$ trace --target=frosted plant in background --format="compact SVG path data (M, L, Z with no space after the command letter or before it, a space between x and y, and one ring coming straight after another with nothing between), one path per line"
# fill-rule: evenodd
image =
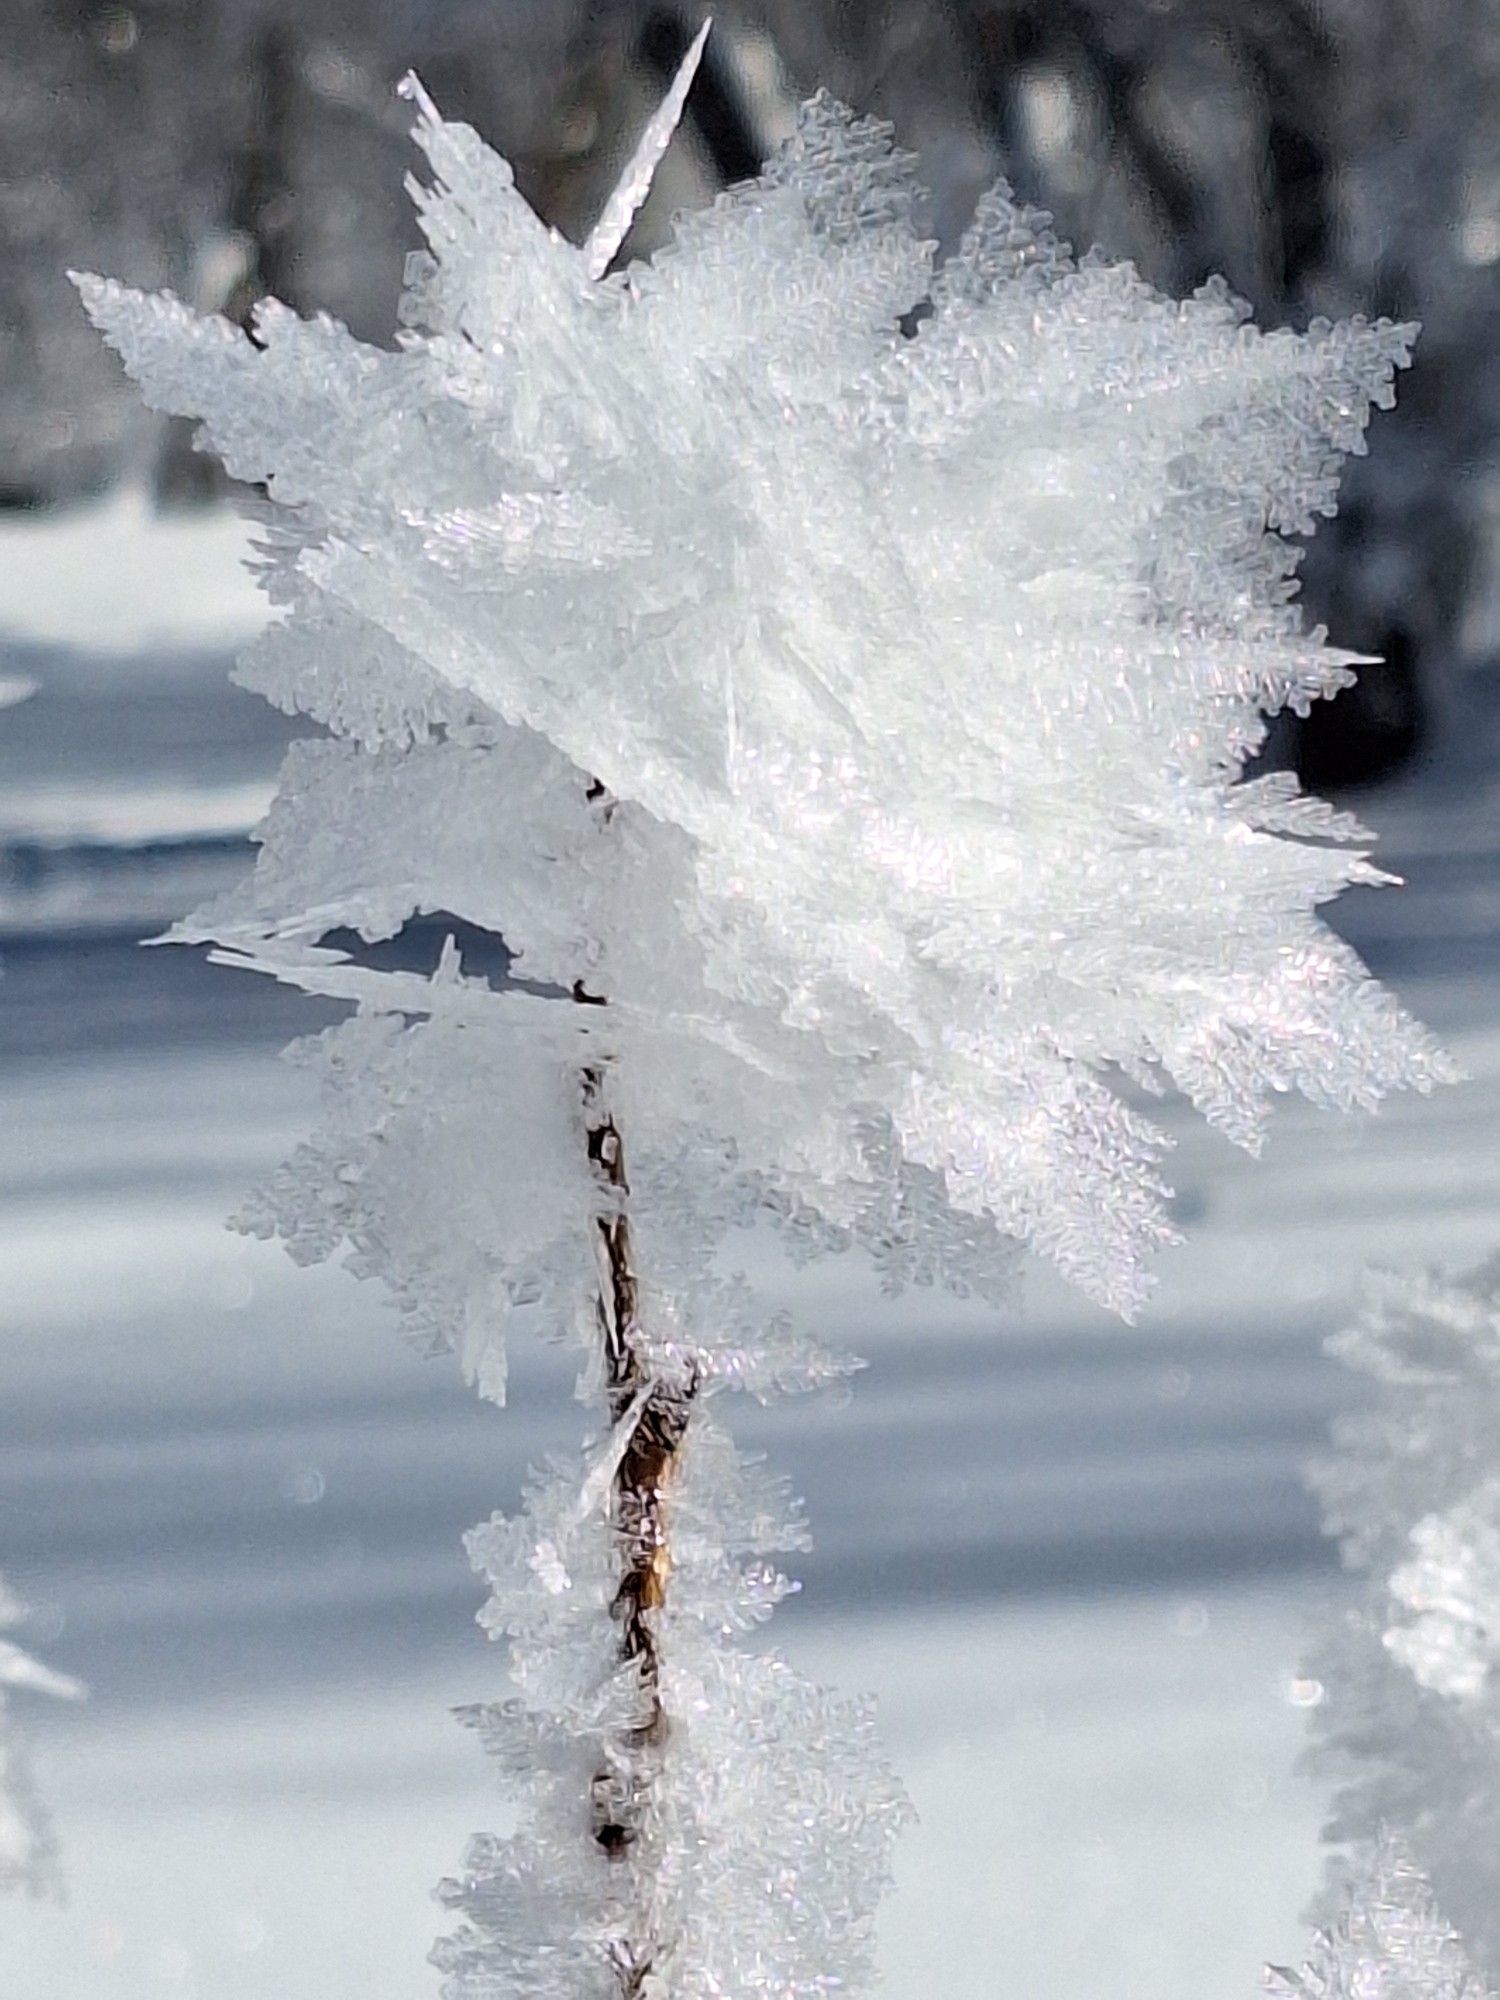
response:
M1337 1880L1372 1851L1385 1824L1398 1828L1490 1981L1500 1976L1500 1469L1500 1261L1459 1279L1372 1277L1361 1320L1329 1345L1372 1384L1372 1396L1335 1424L1335 1450L1314 1471L1327 1520L1360 1584L1311 1666L1327 1690L1316 1716L1319 1765L1339 1783L1331 1837L1346 1851L1334 1868Z
M1500 1653L1500 1481L1489 1479L1447 1512L1427 1515L1408 1531L1413 1557L1391 1573L1388 1582L1393 1602L1404 1610L1410 1622L1393 1625L1382 1636L1384 1645L1421 1685L1454 1700L1474 1700L1483 1696Z
M56 1847L49 1816L37 1793L26 1754L14 1735L7 1710L11 1690L40 1693L66 1700L80 1700L84 1691L79 1681L44 1666L12 1641L0 1636L0 1892L28 1891L33 1894L54 1893L58 1886ZM27 1610L0 1579L0 1634L23 1622Z
M1139 1305L1165 1222L1158 1133L1110 1083L1177 1084L1235 1141L1254 1147L1275 1091L1351 1106L1447 1075L1445 1060L1315 917L1347 883L1376 881L1357 826L1278 778L1238 782L1270 712L1342 686L1348 661L1302 630L1290 601L1295 535L1332 507L1338 469L1407 353L1409 329L1358 324L1260 336L1221 285L1174 303L1098 257L1080 261L998 187L942 271L913 223L918 190L887 129L818 96L762 175L689 219L651 268L612 266L686 93L702 37L590 240L576 248L536 220L502 161L410 84L433 183L413 188L429 249L413 259L395 353L266 303L251 333L91 278L84 302L157 408L204 419L207 444L276 503L262 577L284 615L240 666L241 680L328 732L293 748L247 885L176 933L357 1011L305 1049L325 1084L326 1124L251 1205L246 1225L387 1282L419 1339L500 1400L507 1318L524 1305L583 1344L582 1392L601 1415L580 1476L559 1466L470 1540L492 1592L482 1620L509 1640L516 1697L469 1716L527 1796L517 1835L477 1841L443 1893L462 1923L437 1949L451 1996L823 1994L867 1981L874 1908L903 1801L873 1746L869 1715L738 1644L790 1588L776 1559L803 1546L800 1520L722 1431L719 1392L811 1389L850 1366L764 1310L734 1271L734 1230L769 1214L795 1256L862 1246L889 1284L934 1281L1000 1298L1020 1238L1121 1312ZM505 939L511 979L478 977L451 938L430 975L377 969L357 950L436 912Z
M1310 1959L1298 1971L1268 1966L1264 1989L1278 2000L1492 2000L1491 1991L1469 1962L1461 1938L1443 1918L1428 1882L1399 1839L1382 1832L1365 1871L1331 1929L1316 1934Z

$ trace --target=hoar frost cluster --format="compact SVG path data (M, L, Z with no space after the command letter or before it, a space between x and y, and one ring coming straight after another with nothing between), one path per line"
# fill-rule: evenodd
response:
M1098 256L1078 260L1000 186L941 269L915 223L919 192L887 129L818 96L764 173L688 219L649 269L615 259L686 92L701 38L592 237L575 248L530 213L505 163L411 87L432 181L412 187L429 249L412 259L394 353L265 303L248 332L94 278L79 281L88 308L156 408L203 419L206 443L273 502L262 579L283 614L239 668L243 682L323 727L290 753L250 881L177 934L355 1009L304 1051L325 1082L326 1125L252 1203L248 1225L386 1280L421 1339L501 1398L506 1318L526 1303L579 1336L598 1424L582 1473L558 1465L470 1540L492 1590L483 1622L509 1640L516 1696L469 1715L528 1798L516 1836L478 1839L443 1894L461 1923L437 1949L453 1999L828 1994L861 1986L901 1793L874 1750L869 1715L741 1643L790 1587L776 1559L803 1546L800 1519L718 1424L718 1391L806 1389L848 1367L758 1307L726 1254L735 1226L769 1214L798 1256L861 1244L886 1276L1000 1294L1019 1238L1122 1312L1140 1304L1165 1222L1159 1134L1110 1081L1177 1085L1234 1140L1254 1146L1274 1091L1347 1107L1447 1074L1444 1059L1315 916L1346 884L1376 880L1356 825L1277 778L1240 782L1269 712L1335 691L1350 663L1302 630L1291 597L1295 553L1406 354L1410 330L1379 324L1260 335L1221 285L1178 304ZM377 969L334 934L377 942L436 912L504 937L511 977L474 977L451 940L431 975Z
M1314 1470L1329 1532L1338 1536L1358 1587L1311 1666L1328 1691L1317 1713L1318 1764L1339 1782L1331 1836L1358 1864L1375 1849L1383 1825L1397 1828L1492 1984L1500 1973L1500 1478L1500 1265L1494 1262L1461 1279L1374 1277L1359 1321L1330 1344L1336 1354L1368 1380L1371 1394L1335 1425L1334 1451Z
M1361 829L1278 778L1237 783L1269 712L1336 691L1349 661L1303 631L1290 595L1296 536L1332 508L1338 469L1406 356L1411 329L1359 323L1261 335L1219 284L1182 303L1155 296L1129 266L1072 256L1000 187L941 270L913 222L918 190L887 129L819 97L764 174L686 219L656 262L598 275L621 230L577 249L540 223L477 134L424 106L415 131L435 179L414 189L430 250L413 258L395 353L265 303L252 332L89 278L87 306L156 407L202 418L208 444L277 503L264 580L287 614L241 669L248 684L329 726L289 770L255 888L199 926L245 958L322 989L353 990L311 947L338 923L378 938L415 910L445 908L503 930L527 979L608 997L637 1164L698 1153L706 1177L772 1187L836 1231L899 1232L933 1188L980 1241L1024 1237L1102 1300L1133 1310L1165 1223L1158 1132L1110 1087L1109 1072L1177 1084L1237 1143L1258 1142L1268 1094L1293 1088L1343 1107L1444 1074L1442 1058L1314 915L1348 883L1381 879L1360 852ZM590 1033L578 1020L536 1032L509 995L473 1011L517 1017L516 1040Z

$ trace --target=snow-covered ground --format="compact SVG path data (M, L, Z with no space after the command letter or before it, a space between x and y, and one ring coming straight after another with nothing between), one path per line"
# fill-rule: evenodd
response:
M501 1817L484 1760L444 1711L496 1689L500 1664L470 1623L478 1595L456 1544L463 1526L513 1497L527 1462L577 1433L562 1360L523 1346L510 1411L481 1409L445 1365L412 1358L371 1292L222 1229L240 1191L283 1155L311 1114L305 1079L275 1057L279 1042L318 1018L294 996L135 942L239 866L286 729L225 681L228 653L255 620L233 563L243 535L217 518L153 521L125 500L86 514L0 527L0 677L36 682L34 698L0 715L0 1339L0 1564L37 1607L29 1643L94 1688L85 1710L28 1715L65 1851L70 1905L0 1908L0 1993L21 2000L393 2000L436 1990L421 1957L439 1918L425 1894L473 1829ZM1189 1243L1163 1262L1160 1298L1139 1330L1120 1329L1034 1269L1012 1320L925 1294L887 1302L853 1265L790 1274L754 1239L745 1261L830 1334L873 1360L848 1405L806 1403L742 1424L806 1494L819 1547L774 1637L823 1676L880 1693L891 1747L920 1808L885 1925L888 1990L902 2000L992 1988L1033 2000L1218 2000L1253 1991L1262 1957L1291 1955L1316 1870L1317 1797L1291 1774L1303 1721L1289 1695L1303 1616L1338 1587L1296 1473L1342 1387L1317 1343L1346 1309L1363 1262L1473 1262L1500 1241L1500 820L1491 790L1431 770L1367 804L1410 890L1350 898L1342 925L1471 1071L1468 1086L1345 1121L1286 1105L1265 1160L1248 1162L1182 1117L1173 1175Z

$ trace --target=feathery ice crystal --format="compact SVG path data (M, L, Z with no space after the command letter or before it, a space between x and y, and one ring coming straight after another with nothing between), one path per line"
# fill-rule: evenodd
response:
M1295 553L1406 354L1410 331L1381 323L1260 336L1222 285L1171 303L1102 258L1075 259L1000 187L941 270L913 223L917 189L887 130L819 96L763 174L689 219L651 267L611 268L685 95L701 38L591 239L575 249L526 209L505 163L411 87L433 184L413 188L429 249L412 260L396 352L263 304L250 333L91 278L83 298L156 408L203 418L208 445L275 502L263 580L286 614L240 666L242 680L328 732L291 750L250 883L177 933L358 1010L310 1050L326 1084L327 1124L256 1201L249 1225L386 1279L422 1338L501 1398L505 1318L522 1301L579 1330L601 1423L581 1480L559 1467L469 1541L493 1591L482 1620L510 1640L516 1698L469 1716L528 1797L517 1835L476 1841L444 1896L463 1921L437 1949L452 2000L824 1995L861 1986L901 1793L874 1751L868 1714L736 1644L791 1587L769 1558L802 1545L800 1522L713 1420L715 1391L806 1388L845 1367L758 1310L720 1262L730 1228L769 1212L797 1253L864 1244L891 1283L934 1280L997 1295L1020 1237L1119 1310L1138 1306L1164 1222L1158 1135L1107 1079L1176 1083L1234 1140L1253 1146L1274 1090L1347 1106L1445 1075L1444 1058L1316 920L1316 907L1371 870L1356 826L1279 779L1237 782L1269 712L1336 690L1348 660L1302 632L1289 596ZM447 913L503 937L515 957L505 985L466 975L451 939L431 977L375 969L328 941L340 931L378 942L421 914Z
M1346 1563L1360 1578L1355 1599L1326 1637L1312 1669L1328 1691L1315 1719L1322 1740L1316 1761L1340 1783L1331 1837L1359 1856L1371 1853L1385 1824L1398 1828L1490 1981L1500 1977L1500 1479L1500 1271L1500 1261L1458 1279L1374 1277L1360 1321L1329 1346L1374 1385L1365 1404L1337 1421L1333 1452L1314 1470L1329 1533L1340 1536Z
M667 127L660 121L593 239L578 249L537 221L500 158L422 99L415 133L435 180L413 189L430 250L413 257L395 353L265 303L250 333L94 278L79 281L89 310L157 408L203 418L207 443L277 504L264 581L288 614L243 665L246 682L333 730L290 763L252 891L199 926L248 960L325 991L356 988L312 948L335 925L383 937L414 910L450 909L503 932L530 980L608 995L637 1171L692 1156L695 1173L880 1243L924 1236L936 1209L955 1213L960 1260L999 1267L1002 1236L1026 1238L1098 1298L1133 1311L1164 1239L1159 1134L1109 1086L1108 1072L1177 1084L1232 1140L1254 1147L1274 1091L1348 1107L1445 1074L1442 1057L1314 915L1348 883L1375 881L1358 826L1278 778L1236 783L1269 713L1343 686L1350 659L1303 632L1291 595L1295 537L1332 509L1341 455L1360 450L1369 403L1388 404L1412 329L1359 322L1261 335L1220 283L1176 303L1097 255L1078 260L999 186L941 270L912 222L917 188L887 129L819 96L761 176L686 219L651 267L608 268ZM521 1041L588 1040L586 1022L535 1018L520 999L462 1002L455 991L410 1002L511 1018Z

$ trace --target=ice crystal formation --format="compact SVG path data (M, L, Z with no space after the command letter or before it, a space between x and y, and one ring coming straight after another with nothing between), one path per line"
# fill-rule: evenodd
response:
M44 1666L13 1641L0 1636L0 1893L24 1890L36 1895L54 1891L58 1884L56 1850L49 1814L37 1793L25 1751L14 1735L6 1710L11 1691L39 1693L74 1701L84 1693L79 1682ZM27 1610L0 1579L0 1634L24 1621Z
M1354 1600L1328 1635L1313 1669L1329 1691L1318 1712L1319 1762L1340 1784L1331 1836L1356 1856L1371 1853L1383 1824L1399 1828L1476 1959L1493 1983L1500 1967L1500 1579L1500 1262L1458 1279L1372 1278L1362 1319L1331 1345L1373 1388L1363 1406L1339 1419L1333 1452L1314 1471L1330 1530L1359 1579Z
M207 444L276 503L265 582L287 615L241 669L248 684L331 729L290 765L253 890L201 927L250 960L349 991L308 949L335 924L379 938L417 909L449 909L503 931L530 980L607 995L637 1162L695 1154L847 1231L904 1236L933 1199L962 1217L965 1242L1020 1236L1111 1305L1133 1310L1164 1238L1159 1134L1110 1079L1170 1080L1237 1143L1256 1145L1273 1092L1349 1107L1442 1074L1441 1057L1315 916L1346 884L1376 880L1357 826L1278 777L1237 782L1270 712L1335 692L1350 660L1304 630L1291 596L1294 542L1333 508L1338 471L1407 355L1411 328L1360 322L1260 334L1221 283L1180 302L1157 297L1128 265L1079 259L999 186L941 269L913 222L917 188L887 129L819 96L761 176L686 219L653 265L610 268L641 173L580 249L536 219L503 160L423 100L415 131L434 178L413 188L429 250L412 258L394 353L266 302L249 332L92 278L84 301L155 407L203 419Z
M1278 2000L1493 2000L1482 1979L1469 1962L1461 1939L1441 1914L1429 1883L1399 1840L1382 1833L1367 1869L1332 1928L1316 1935L1311 1956L1299 1971L1268 1967L1264 1989Z
M1379 323L1259 335L1221 284L1178 304L1098 256L1078 260L1001 186L942 269L914 223L918 190L887 129L818 96L762 174L686 220L653 265L616 265L628 227L682 104L702 37L587 243L575 248L530 213L503 161L409 86L432 179L413 188L428 249L413 258L393 353L266 302L247 331L98 279L79 280L88 308L156 408L202 419L206 443L274 503L261 573L283 615L240 666L243 682L324 730L290 752L250 881L177 934L355 1009L306 1051L325 1083L325 1125L253 1203L247 1224L387 1282L421 1340L501 1399L506 1319L523 1303L580 1334L598 1424L582 1477L559 1466L470 1539L518 1690L469 1716L527 1796L516 1835L476 1841L444 1893L460 1925L437 1949L452 2000L824 1995L861 1986L901 1793L874 1750L869 1714L738 1643L790 1587L774 1558L801 1545L801 1523L719 1427L717 1391L809 1388L845 1365L761 1310L733 1271L732 1229L769 1214L797 1255L861 1244L890 1284L924 1280L998 1295L1020 1238L1109 1305L1132 1312L1165 1237L1160 1135L1111 1081L1178 1086L1233 1139L1253 1147L1277 1090L1347 1107L1445 1074L1443 1058L1318 921L1316 907L1372 870L1357 826L1277 777L1240 782L1269 712L1335 691L1349 660L1303 632L1290 596L1295 554L1406 355L1410 330ZM364 950L435 914L504 938L510 976L491 983L449 941L430 975L379 968Z

